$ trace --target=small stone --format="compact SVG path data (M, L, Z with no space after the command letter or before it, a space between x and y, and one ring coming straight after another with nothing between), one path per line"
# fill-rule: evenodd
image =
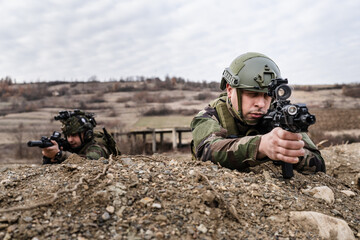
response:
M105 219L105 221L110 219L110 214L108 212L104 212L106 213L102 213L104 214L101 216L104 221Z
M155 200L149 197L146 197L142 199L141 198L140 203L141 203L145 205L149 203L154 201Z
M21 201L23 199L22 196L18 196L15 200L16 201Z
M197 230L203 233L206 233L207 232L207 228L202 224L201 223L198 227L197 225Z
M161 232L156 232L155 235L156 238L159 239L163 239L164 238L164 234Z
M113 214L115 210L116 209L112 206L108 206L107 205L106 210L108 213Z
M328 203L332 204L335 200L333 191L328 187L326 186L323 186L319 187L315 187L311 189L303 189L302 192L310 195L316 198L322 199Z
M153 208L161 209L162 207L160 203L153 203L152 205L152 209Z
M318 230L319 236L325 239L355 239L352 230L344 220L328 216L324 214L316 212L303 211L301 212L290 212L290 221L297 225L299 225L304 228L309 228Z
M350 197L354 197L356 195L353 191L347 190L342 190L341 192L345 194L346 196Z
M269 216L267 219L272 222L279 223L283 223L287 221L287 216L283 215L271 215L273 216Z
M128 166L133 165L133 160L132 162L131 158L121 158L122 161L125 166Z
M123 206L116 212L116 214L118 217L122 217L123 213L123 212L126 208L127 207Z
M4 237L3 240L10 240L12 238L10 234L7 232Z
M147 230L145 233L145 239L151 239L154 233L150 230Z
M7 228L7 232L10 233L14 232L17 228L17 225L11 225Z
M334 209L332 209L331 212L332 213L336 216L342 216L342 215L338 210Z
M172 165L177 165L177 161L176 161L173 159L171 159L169 163L170 167Z
M167 217L163 215L159 215L155 217L155 220L160 221L167 221Z
M23 219L25 222L30 223L33 219L33 218L29 216L30 217L24 217Z

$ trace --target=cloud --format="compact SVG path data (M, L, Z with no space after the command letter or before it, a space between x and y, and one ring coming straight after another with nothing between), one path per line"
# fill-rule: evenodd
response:
M275 60L281 69L283 77L287 77L294 84L358 82L360 54L356 54L360 49L360 20L357 15L360 9L360 2L356 0L340 2L334 0L324 1L297 0L291 1L274 1L256 0L252 1L178 0L171 1L159 0L125 0L83 1L77 0L27 1L13 0L0 2L3 15L0 25L0 78L9 75L21 81L74 79L85 80L94 74L100 79L105 79L139 75L163 77L167 74L179 76L193 80L219 80L222 72L237 55L249 51L256 51L266 54Z

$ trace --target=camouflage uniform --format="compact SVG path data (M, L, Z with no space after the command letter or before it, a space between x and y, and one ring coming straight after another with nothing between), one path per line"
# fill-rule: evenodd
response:
M60 163L66 160L70 155L74 153L80 156L90 160L97 160L102 157L107 158L109 158L110 154L110 152L107 148L103 142L103 139L98 137L94 137L93 139L88 142L79 149L69 149L69 151L62 151L62 153L61 157L57 160L57 163Z
M220 86L222 90L226 90L226 84L229 84L232 89L236 89L239 109L235 110L230 99L228 97L226 92L221 95L193 118L191 125L193 139L192 144L192 154L194 158L204 161L209 160L222 166L232 169L244 170L249 167L258 165L271 159L268 158L262 159L257 158L261 136L267 132L260 126L258 121L250 121L243 118L241 96L243 90L266 93L271 79L281 78L279 69L275 63L271 59L264 55L259 53L246 53L236 58L224 71ZM302 139L305 143L305 156L300 158L300 161L294 166L296 170L307 172L325 171L325 163L318 150L307 134L302 133Z
M270 159L260 160L256 159L261 136L262 129L257 125L251 126L243 123L232 115L232 109L228 107L226 92L206 107L195 116L191 123L192 134L193 138L192 146L192 153L194 158L204 161L209 160L220 165L231 169L244 170L249 167L258 165L265 162ZM295 165L295 169L302 171L312 171L313 166L309 168L309 161L314 157L323 160L319 152L314 144L310 139L307 134L302 133L306 153L299 163Z
M104 127L104 132L94 131L93 130L96 125L96 121L91 113L86 113L79 110L74 110L74 112L62 111L58 114L60 115L54 118L61 121L63 125L62 128L62 132L64 133L65 137L71 135L79 134L81 142L81 146L75 149L74 149L69 146L67 146L62 150L56 154L55 158L55 162L51 162L48 158L44 157L44 164L51 163L60 163L66 160L70 155L74 153L80 156L90 160L96 160L102 157L109 158L110 154L117 155L121 154L117 148L114 140L107 132Z

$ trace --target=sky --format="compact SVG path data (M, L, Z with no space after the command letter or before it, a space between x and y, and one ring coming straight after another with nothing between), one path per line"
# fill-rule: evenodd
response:
M360 0L290 0L221 0L85 0L0 0L1 17L0 26L0 78L9 76L17 82L52 81L86 81L95 76L99 80L119 79L134 76L156 77L175 76L194 81L220 81L222 72L238 55L248 52L260 52L272 58L280 68L282 77L288 78L290 84L315 84L360 83Z

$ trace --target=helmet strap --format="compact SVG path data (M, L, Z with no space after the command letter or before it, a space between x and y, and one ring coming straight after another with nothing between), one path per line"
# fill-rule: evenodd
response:
M233 117L237 119L241 122L244 122L242 116L241 111L241 107L238 111L234 108L230 98L228 96L227 98L227 105L230 112ZM239 98L239 95L236 96Z
M82 136L81 132L79 132L78 135L81 141L81 146L84 144L84 140Z
M241 120L245 122L243 117L242 110L242 90L240 88L236 88L237 98L238 106L238 110L237 112Z

